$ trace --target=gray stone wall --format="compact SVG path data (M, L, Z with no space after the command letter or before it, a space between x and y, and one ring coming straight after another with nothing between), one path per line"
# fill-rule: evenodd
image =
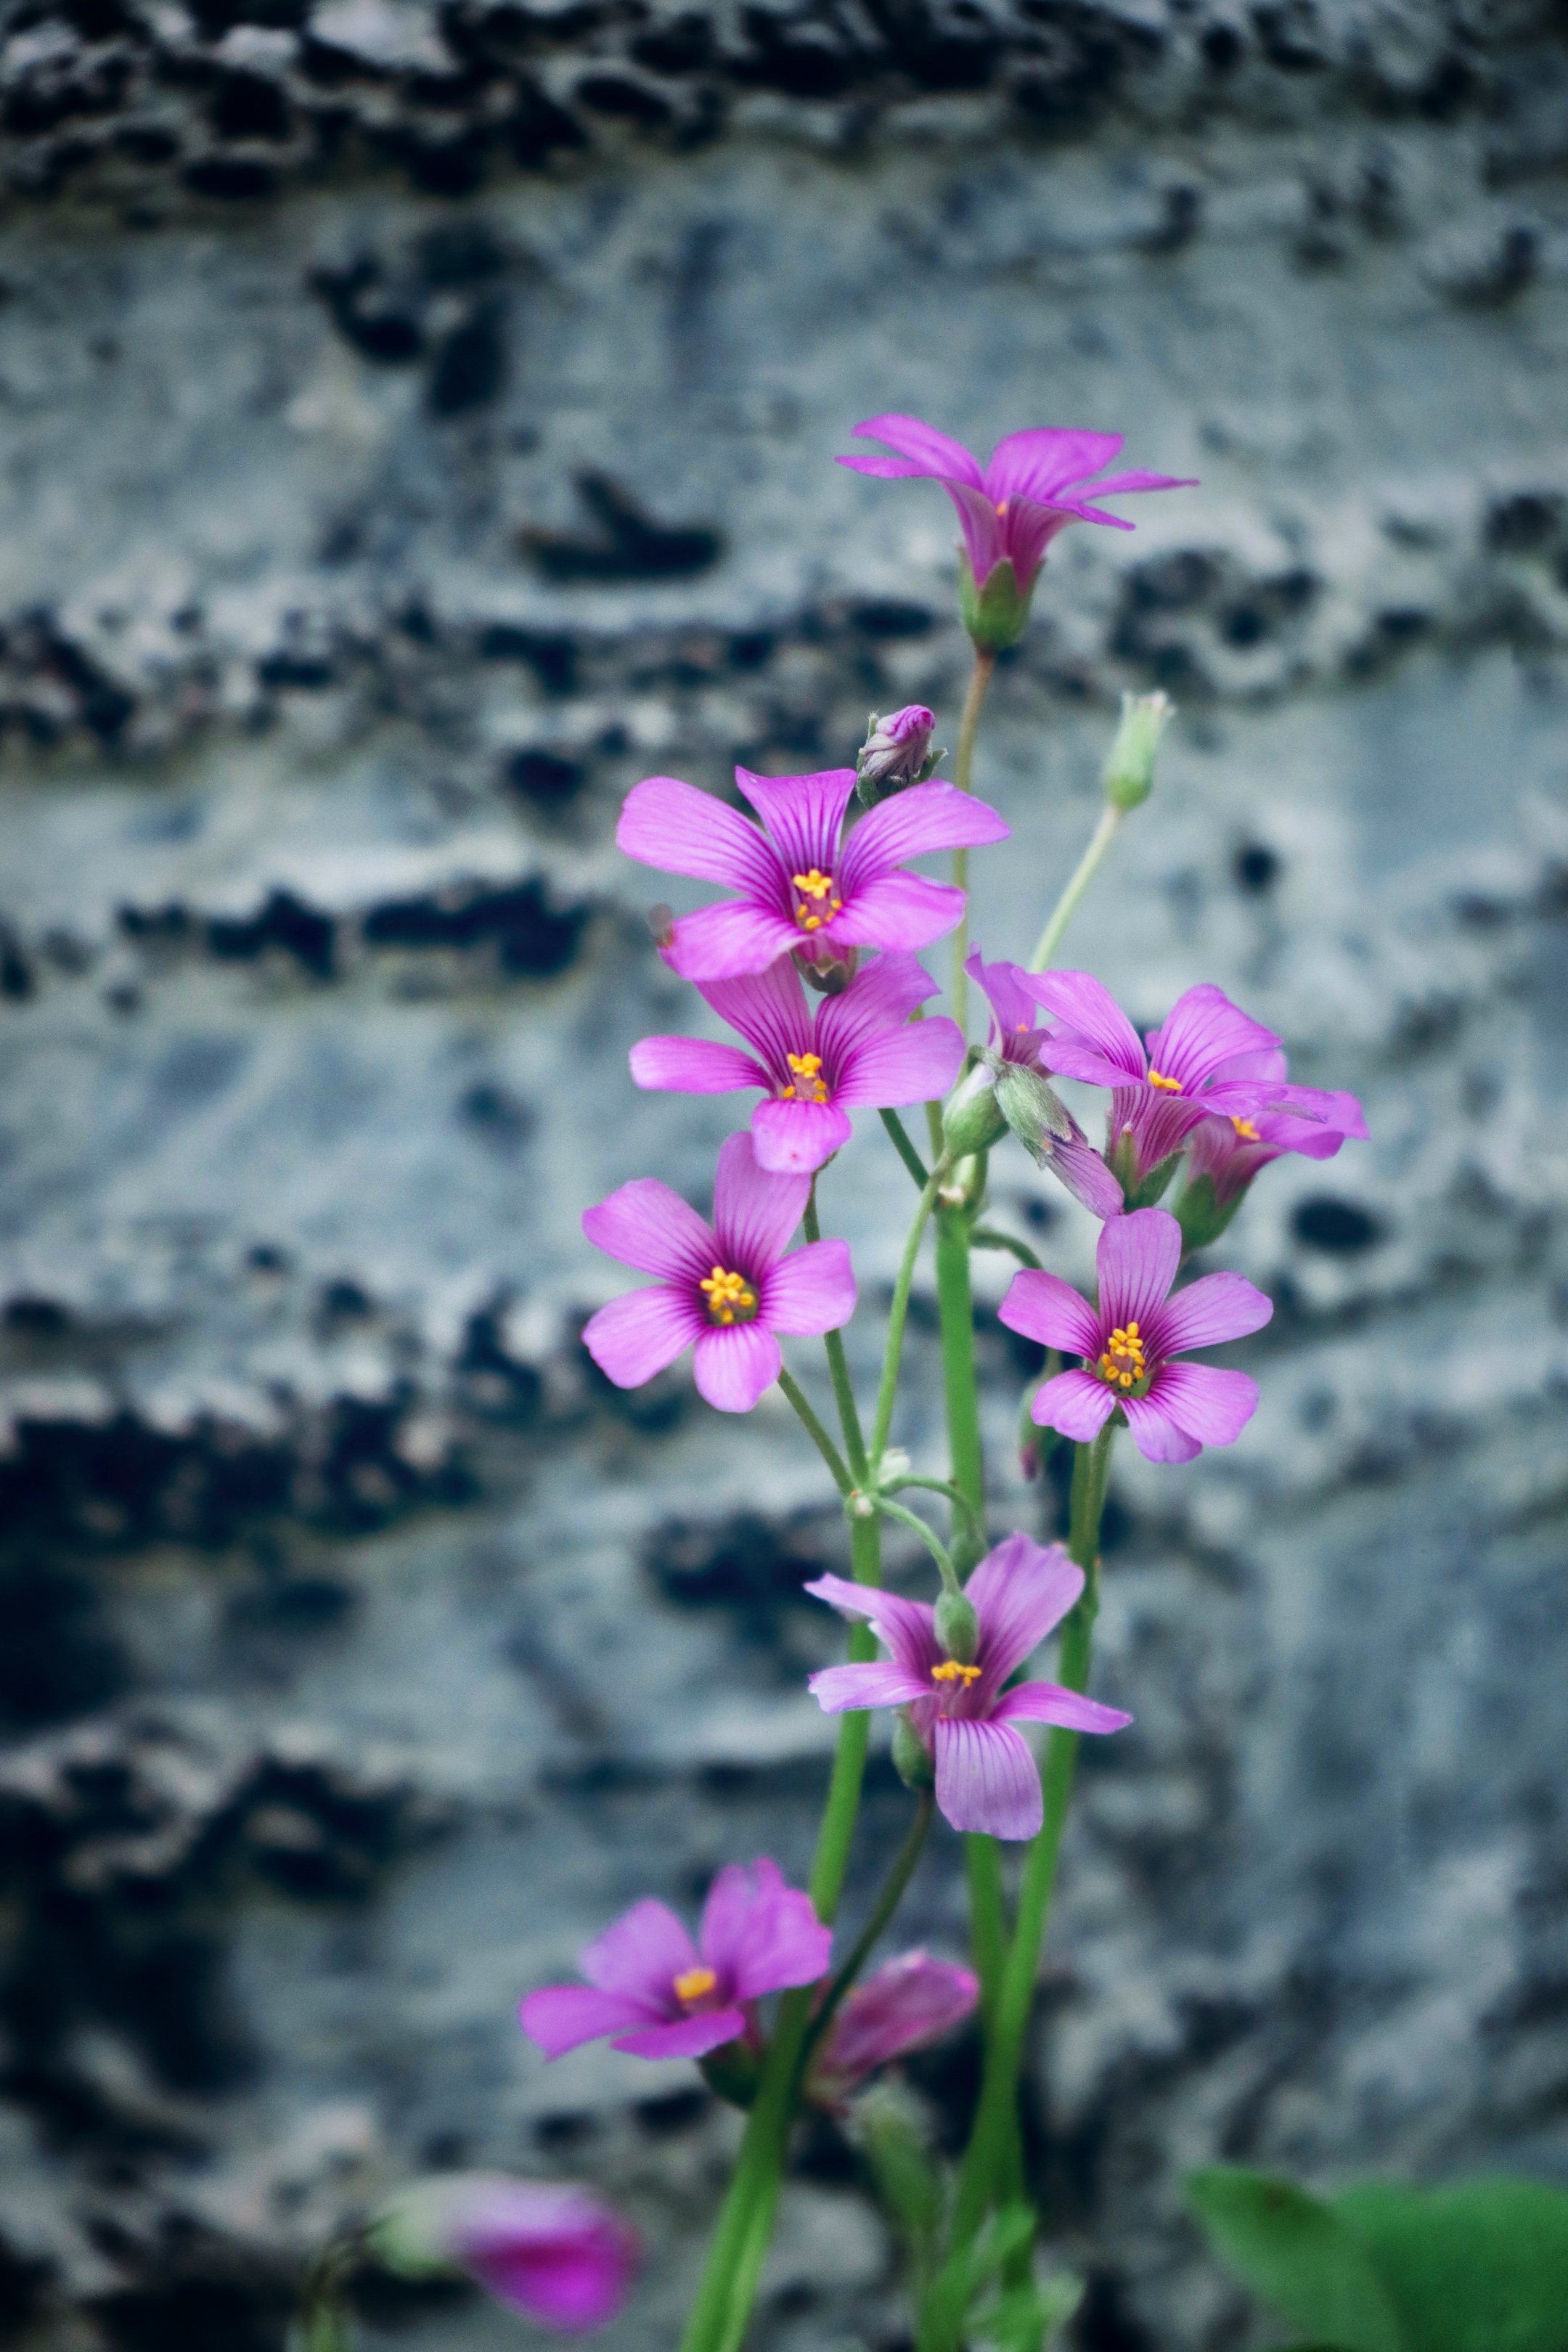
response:
M1202 489L1131 505L1138 534L1069 533L998 681L977 775L1016 842L976 864L975 927L989 953L1020 954L1087 835L1116 690L1162 683L1183 706L1161 780L1071 938L1142 1024L1210 977L1286 1034L1298 1076L1363 1094L1374 1142L1269 1172L1223 1248L1278 1304L1249 1354L1265 1402L1240 1446L1181 1471L1118 1464L1098 1682L1138 1723L1086 1761L1031 2062L1031 2146L1063 2257L1091 2276L1077 2352L1217 2352L1255 2340L1180 2217L1181 2171L1220 2156L1331 2180L1377 2165L1436 2179L1502 2163L1568 2178L1568 1833L1562 1820L1564 946L1568 881L1568 49L1551 7L1076 5L691 7L88 1L9 9L0 55L0 2333L66 2352L275 2352L298 2260L337 2214L411 2167L464 2161L597 2180L645 2226L649 2269L611 2352L669 2344L735 2133L687 2075L590 2050L548 2069L515 2032L514 2002L639 1891L690 1906L716 1865L764 1849L803 1870L829 1735L802 1684L836 1636L798 1587L841 1543L821 1478L781 1409L720 1424L678 1373L631 1397L595 1379L575 1333L618 1277L579 1237L581 1207L642 1171L700 1195L734 1106L633 1093L626 1046L695 1013L650 951L640 909L667 887L613 850L617 800L637 776L841 763L872 707L929 699L952 741L965 674L941 493L858 481L830 463L858 416L902 405L981 445L1026 422L1092 423ZM900 2340L889 2253L827 2131L802 2147L760 2325L769 2352ZM907 1201L874 1122L825 1187L825 1215L856 1244L868 1374ZM1016 1479L1011 1428L1026 1365L989 1313L1005 1276L991 1261L979 1320L996 1527L1047 1522L1057 1502ZM500 2347L516 2328L472 2300L366 2296L366 2343ZM1018 1157L994 1161L996 1212L1082 1277L1093 1228ZM919 1292L901 1436L937 1461L932 1303ZM956 1853L939 1841L914 1887L911 1933L962 1948ZM940 2129L961 2129L973 2059L963 2046L918 2070ZM870 1780L861 1882L899 1836L906 1801L884 1761Z

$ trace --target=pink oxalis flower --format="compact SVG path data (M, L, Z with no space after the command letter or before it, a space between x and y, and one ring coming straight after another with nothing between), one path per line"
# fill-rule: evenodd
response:
M914 785L867 813L841 840L843 819L857 780L853 769L768 779L737 767L737 781L763 821L760 827L711 796L671 777L646 778L628 793L617 827L616 843L626 854L659 869L719 883L736 890L736 898L677 919L665 954L672 968L689 981L708 982L763 971L783 956L798 951L810 961L852 961L858 949L919 950L955 926L964 910L963 891L904 870L908 859L932 852L994 843L1009 837L1009 828L990 806L942 781Z
M1047 1080L1051 1070L1042 1053L1048 1034L1037 1022L1029 988L1031 975L1006 961L986 966L977 949L968 958L964 968L987 998L992 1014L988 1044L1005 1064ZM1121 1187L1070 1115L1059 1102L1055 1107L1067 1131L1058 1135L1042 1127L1035 1149L1071 1194L1100 1220L1121 1213L1124 1205Z
M643 1039L631 1050L631 1073L637 1087L704 1094L761 1086L768 1097L752 1112L752 1129L758 1165L772 1172L814 1171L851 1138L850 1109L856 1106L902 1107L942 1097L954 1081L965 1050L957 1024L944 1016L911 1024L908 1015L939 990L912 956L893 951L858 971L842 993L818 1001L813 1015L800 978L787 957L760 974L700 985L704 1000L747 1040L751 1055L729 1045L670 1036Z
M507 2176L468 2173L438 2176L413 2184L372 2224L371 2246L386 2266L405 2275L426 2277L446 2271L464 2271L501 2304L552 2329L570 2334L594 2330L615 2318L624 2303L640 2253L637 2236L602 2200L578 2186L522 2181Z
M812 2063L807 2093L821 2105L836 2105L879 2068L931 2045L967 2020L978 2002L978 1979L967 1967L931 1959L922 1948L892 1958L847 1995Z
M772 1991L816 1982L828 1969L831 1931L819 1921L807 1894L787 1887L774 1862L763 1856L748 1866L731 1864L716 1876L705 1903L698 1944L668 1906L652 1898L638 1902L579 1956L588 1985L547 1987L527 1996L520 2011L521 2028L552 2060L592 2039L610 2038L614 2048L644 2058L699 2058L754 2031L754 2002Z
M1318 1118L1310 1122L1298 1112L1264 1108L1245 1116L1205 1117L1193 1130L1189 1144L1189 1182L1206 1176L1214 1182L1216 1207L1225 1211L1242 1194L1261 1169L1288 1153L1322 1161L1336 1156L1345 1139L1366 1139L1368 1131L1362 1103L1351 1093L1300 1089L1314 1096L1321 1107ZM1270 1084L1287 1080L1288 1063L1283 1050L1264 1049L1227 1066L1226 1076L1235 1080L1253 1076Z
M856 1287L847 1243L821 1241L784 1255L809 1198L810 1176L769 1174L758 1163L750 1134L728 1137L718 1156L711 1225L658 1179L634 1179L583 1216L587 1239L622 1263L661 1278L655 1286L612 1301L592 1317L583 1331L584 1344L606 1378L621 1388L640 1386L693 1346L695 1385L707 1402L721 1412L748 1412L777 1377L783 1361L776 1335L814 1336L842 1327L855 1312Z
M993 1549L973 1572L964 1590L979 1618L973 1663L954 1661L937 1638L933 1607L828 1575L804 1587L847 1617L867 1621L892 1654L888 1661L831 1667L812 1675L808 1685L826 1713L888 1706L907 1707L910 1720L934 1760L936 1804L953 1828L1011 1839L1032 1838L1042 1825L1042 1796L1037 1761L1016 1725L1024 1721L1046 1722L1085 1732L1111 1733L1131 1717L1054 1684L1029 1681L1006 1688L1009 1678L1075 1604L1083 1588L1084 1575L1060 1545L1043 1547L1018 1532Z
M1101 1229L1098 1248L1099 1305L1095 1307L1054 1273L1024 1269L1015 1277L998 1312L1003 1323L1047 1347L1077 1353L1084 1363L1043 1383L1031 1408L1034 1422L1083 1444L1091 1441L1120 1405L1141 1453L1153 1462L1185 1462L1205 1446L1233 1444L1257 1407L1257 1382L1240 1371L1174 1361L1180 1353L1247 1336L1268 1323L1272 1301L1237 1273L1219 1272L1200 1278L1173 1297L1168 1296L1182 1258L1182 1234L1175 1217L1151 1207L1110 1221Z

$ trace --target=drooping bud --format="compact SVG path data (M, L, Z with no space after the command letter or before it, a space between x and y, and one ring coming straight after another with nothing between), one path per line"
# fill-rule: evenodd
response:
M954 1155L969 1156L984 1150L1006 1131L1007 1120L998 1102L994 1075L984 1060L977 1063L961 1083L944 1108L942 1123L944 1141Z
M879 2068L935 2042L964 2022L976 2007L979 1987L973 1972L959 1965L932 1959L921 1948L889 1961L847 1995L813 2063L806 2095L818 2104L833 2107Z
M949 1657L960 1664L973 1664L978 1649L979 1622L974 1606L963 1592L943 1590L935 1603L934 1619L936 1636Z
M910 705L886 716L869 715L868 736L857 757L858 795L867 808L912 784L927 780L944 753L931 750L935 723L933 713L925 706Z
M1024 1064L1005 1061L988 1048L984 1059L994 1074L996 1104L1008 1127L1037 1165L1044 1167L1050 1155L1050 1139L1067 1142L1074 1132L1068 1113L1041 1073Z
M994 565L983 583L977 583L965 554L959 557L959 591L963 624L979 651L994 655L1017 643L1028 620L1030 601L1039 567L1026 584L1020 584L1011 558L1005 558Z
M623 2304L637 2258L637 2237L602 2200L584 2188L519 2180L500 2174L437 2175L411 2184L377 2216L366 2235L367 2248L388 2270L416 2280L465 2272L500 2302L547 2326L574 2333L600 2326L615 2316Z
M1175 715L1175 706L1162 690L1145 696L1122 693L1121 722L1102 774L1106 798L1111 806L1126 813L1142 804L1152 793L1156 753L1163 733Z
M891 1748L892 1760L900 1779L907 1787L917 1791L934 1786L934 1763L931 1756L907 1715L900 1711L894 1719Z

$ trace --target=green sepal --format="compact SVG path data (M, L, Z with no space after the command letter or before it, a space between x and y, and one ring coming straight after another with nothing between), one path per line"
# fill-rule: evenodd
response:
M1155 758L1161 738L1176 711L1174 706L1162 691L1144 696L1123 693L1120 725L1103 772L1103 787L1107 800L1112 807L1127 813L1141 805L1150 795L1153 783Z
M1058 1097L1041 1073L987 1053L986 1060L994 1074L995 1100L1008 1128L1038 1166L1045 1167L1051 1153L1047 1137L1065 1141L1072 1137L1072 1122Z
M1234 1218L1245 1196L1245 1188L1222 1206L1218 1203L1215 1179L1206 1172L1195 1178L1189 1176L1174 1210L1183 1233L1184 1254L1206 1247L1222 1235Z
M963 1664L973 1664L977 1652L979 1633L979 1620L973 1604L961 1592L944 1591L938 1598L934 1612L934 1629L938 1639L950 1659Z
M944 1108L942 1118L943 1139L954 1160L964 1159L984 1152L1007 1131L1007 1119L1000 1105L994 1075L982 1061L964 1076Z
M1170 1184L1183 1156L1183 1150L1178 1150L1155 1165L1127 1200L1126 1204L1129 1211L1155 1204L1163 1198Z
M891 1759L903 1784L916 1791L934 1787L934 1762L923 1741L907 1717L900 1712L895 1716L891 1744Z
M710 2088L723 2101L743 2111L754 2104L760 2080L761 2058L743 2040L737 2039L703 2055L697 2063Z
M1012 560L1005 557L990 570L983 585L977 584L966 554L959 556L959 593L963 624L978 650L994 655L1017 643L1027 623L1033 590L1039 572L1038 565L1026 585L1020 585Z

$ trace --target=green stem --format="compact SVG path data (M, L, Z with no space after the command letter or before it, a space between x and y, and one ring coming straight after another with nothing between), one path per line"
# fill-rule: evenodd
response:
M852 1987L902 1898L924 1847L933 1816L934 1796L931 1790L921 1790L909 1832L888 1874L872 1912L843 1967L835 1975L822 2006L814 2018L803 2054L803 2070L808 2066L812 2054L824 2037L841 2001Z
M980 2003L983 2026L989 2030L994 2016L1006 1950L1006 1930L1003 1898L999 1844L989 1835L969 1833L963 1838L970 1903L972 1951L981 1988Z
M984 1528L984 1469L974 1364L973 1309L970 1281L968 1217L961 1209L938 1212L936 1263L943 1379L953 1483L969 1505L974 1522ZM961 1546L964 1572L974 1566L978 1555L967 1541Z
M880 1111L879 1116L904 1165L917 1186L922 1188L928 1180L929 1172L915 1149L895 1111L884 1108Z
M963 1517L968 1535L972 1540L978 1537L983 1542L984 1529L969 1500L952 1481L911 1474L900 1477L890 1483L883 1489L884 1494L892 1495L911 1487L940 1493L946 1497Z
M1037 1254L1025 1243L998 1230L985 1226L974 1226L970 1234L971 1248L1010 1253L1025 1266L1037 1271L1042 1270L1042 1262Z
M995 654L977 647L962 717L955 761L954 782L960 791L970 793L974 745L982 706L995 666ZM968 926L966 907L953 938L951 993L952 1015L962 1032L966 1032ZM952 857L952 878L957 887L967 891L968 850L956 849Z
M857 1483L864 1483L868 1475L868 1465L841 1332L835 1329L825 1334L825 1348L849 1464ZM821 1240L816 1204L815 1176L803 1219L807 1244Z
M946 1171L941 1160L923 1188L900 1262L892 1299L870 1453L871 1462L879 1465L887 1445L896 1394L900 1356L915 1265L924 1227L936 1201L938 1186Z
M789 1371L782 1366L778 1375L778 1385L794 1407L830 1472L842 1496L847 1499L854 1490L854 1480L823 1424Z
M878 1513L906 1526L919 1536L936 1561L945 1589L956 1592L962 1589L956 1570L947 1549L926 1522L916 1514L880 1494L871 1498Z
M1043 971L1050 966L1068 923L1111 845L1126 812L1109 804L1104 809L1089 846L1064 889L1036 945L1027 968L1032 972Z

